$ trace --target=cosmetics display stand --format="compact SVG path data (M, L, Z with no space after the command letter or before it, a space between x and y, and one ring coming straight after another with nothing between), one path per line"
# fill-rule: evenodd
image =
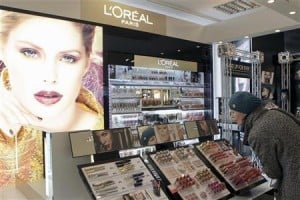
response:
M79 166L80 173L84 181L92 195L94 199L104 199L119 200L128 198L129 199L142 199L149 200L153 199L162 200L168 199L164 192L161 188L160 181L155 179L140 157L131 157L124 159L118 159L114 161L98 164L97 163L82 165Z
M246 190L248 190L266 181L262 174L261 170L253 166L249 158L243 157L232 149L231 145L227 142L223 140L217 141L208 141L195 146L196 148L215 170L215 172L221 176L226 182L230 186L230 190L236 194L240 193Z
M198 120L211 117L212 111L210 98L208 96L208 90L210 90L210 85L204 82L204 72L195 72L171 69L163 69L115 65L109 65L109 98L110 96L109 104L110 128L125 127L131 127L134 132L137 126L151 125L157 123L181 123L188 120ZM192 74L197 75L197 79L190 78ZM185 74L187 74L188 80L183 80Z
M206 199L210 200L217 199L227 199L231 195L230 191L226 188L225 184L218 179L214 174L205 164L195 153L193 148L186 147L182 147L172 150L167 150L159 151L154 154L150 154L149 157L165 179L169 190L172 195L174 195L174 198L190 200L195 199ZM179 194L179 198L175 196Z

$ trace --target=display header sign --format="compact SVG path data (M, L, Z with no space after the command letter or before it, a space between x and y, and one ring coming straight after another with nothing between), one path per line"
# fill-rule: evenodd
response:
M134 66L141 67L153 68L164 69L181 70L188 71L197 72L197 62L186 61L170 59L164 58L152 57L136 55L134 57Z
M231 70L232 76L241 77L250 78L251 76L251 64L242 62L235 61L231 61L233 62L228 66L227 70Z
M81 0L81 19L115 26L153 33L164 35L166 34L166 16L162 15L141 9L136 8L121 4L106 0L97 0L99 1L93 0L88 1L84 0Z

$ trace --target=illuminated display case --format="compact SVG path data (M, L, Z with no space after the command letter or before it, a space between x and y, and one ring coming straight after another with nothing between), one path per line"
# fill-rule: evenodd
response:
M167 69L126 66L122 65L109 65L109 106L110 128L127 127L131 127L134 132L137 126L153 125L157 124L174 123L183 123L184 121L199 120L209 118L212 109L211 100L207 92L210 88L210 84L204 82L204 72L197 72L174 69Z

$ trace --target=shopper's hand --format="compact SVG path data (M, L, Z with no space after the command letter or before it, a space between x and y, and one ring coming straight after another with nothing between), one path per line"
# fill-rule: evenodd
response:
M21 126L33 126L38 123L40 119L39 118L34 116L30 113L24 109L24 108L14 96L11 91L5 88L2 82L0 82L0 128L1 130L6 136L11 137L15 136L18 132L20 130Z

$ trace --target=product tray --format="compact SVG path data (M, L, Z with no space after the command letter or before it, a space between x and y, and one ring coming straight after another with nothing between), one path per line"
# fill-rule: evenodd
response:
M94 200L95 199L123 200L125 195L130 194L133 196L139 194L145 197L142 199L148 200L155 199L160 200L164 200L168 199L163 190L160 191L160 196L156 196L153 191L152 182L155 179L150 172L143 161L140 157L130 157L132 158L121 159L112 161L104 163L96 163L81 165L78 166L80 174L84 182L91 194ZM116 162L130 162L134 167L130 170L121 172L119 168L117 167ZM143 172L142 179L142 185L138 186L134 186L135 181L132 174L139 174ZM111 185L102 187L105 183L111 184ZM99 191L99 185L101 186Z
M215 171L218 176L225 180L228 185L229 185L229 189L234 193L237 194L242 193L249 190L254 187L263 183L267 181L266 180L261 174L258 178L252 180L249 182L242 184L238 186L234 185L232 181L230 180L230 176L226 175L221 171L219 167L229 161L221 162L217 163L212 161L207 154L202 151L199 144L196 144L195 147L200 154L199 156L203 158L203 159L207 161L205 162L212 166L213 170L214 171ZM225 152L230 155L228 159L237 159L242 158L242 156L234 151L231 146L229 148L224 151ZM213 142L222 143L227 144L228 146L227 141L223 140L218 140Z
M226 188L221 192L214 194L208 189L208 184L214 182L220 182L220 181L203 162L199 158L195 153L194 149L188 148L184 148L184 151L188 151L185 158L180 158L176 156L176 149L172 150L168 150L170 154L171 154L173 158L170 162L166 163L162 163L158 161L156 153L148 154L151 161L156 167L163 178L166 184L169 184L168 189L169 187L170 193L174 195L172 199L189 199L188 197L193 196L198 199L203 199L199 194L204 193L207 195L205 199L209 200L218 199L226 199L231 195L230 191ZM175 183L177 178L183 175L183 174L187 174L195 180L196 184L186 189L182 190L177 190ZM200 183L195 177L198 172L205 170L206 169L212 174L212 178L207 181Z

